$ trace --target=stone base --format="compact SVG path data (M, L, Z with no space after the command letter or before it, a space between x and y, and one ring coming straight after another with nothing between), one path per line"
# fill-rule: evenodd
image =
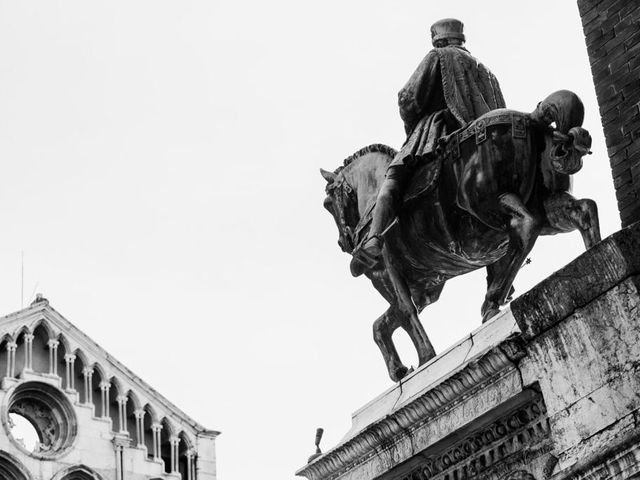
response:
M612 235L511 303L511 307L353 414L352 428L339 444L296 472L310 480L384 480L544 479L640 478L640 222Z

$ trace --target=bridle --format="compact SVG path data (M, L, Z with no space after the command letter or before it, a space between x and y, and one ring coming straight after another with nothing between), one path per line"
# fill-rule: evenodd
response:
M342 235L349 244L344 246L340 241L341 250L351 253L355 247L354 229L348 223L349 207L353 208L353 205L357 205L357 201L354 188L348 182L342 174L337 179L326 187L326 193L332 200L335 206L334 210L337 224ZM356 217L354 224L358 222Z

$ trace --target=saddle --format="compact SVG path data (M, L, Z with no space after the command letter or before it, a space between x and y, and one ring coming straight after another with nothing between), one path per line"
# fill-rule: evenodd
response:
M448 160L460 158L460 146L471 139L475 139L475 145L481 145L487 138L487 127L499 125L510 125L513 138L526 138L529 128L529 118L527 114L505 109L498 109L490 112L473 121L448 135L439 139L433 156L426 162L417 167L411 179L404 195L401 208L407 208L413 202L429 194L436 186L441 174L443 163ZM375 205L375 199L368 206L353 232L353 244L358 250L367 236L372 217L372 212Z

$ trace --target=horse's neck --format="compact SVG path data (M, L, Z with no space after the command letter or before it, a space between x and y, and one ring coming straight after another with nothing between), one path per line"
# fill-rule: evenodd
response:
M352 163L347 174L347 180L355 191L358 204L358 208L359 216L362 217L369 205L376 197L384 178L391 159L388 155L376 152L364 155Z

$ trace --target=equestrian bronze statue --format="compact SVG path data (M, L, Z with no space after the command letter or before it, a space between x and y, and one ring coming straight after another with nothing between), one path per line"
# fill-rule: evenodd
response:
M438 140L432 159L416 170L405 192L395 220L383 231L382 259L364 272L391 307L375 321L373 327L374 338L382 353L391 379L397 381L407 374L392 341L392 333L399 327L405 329L417 350L420 366L434 357L435 352L417 315L428 305L436 301L448 279L481 268L487 268L487 293L481 309L483 321L490 319L509 298L515 276L539 236L579 230L587 250L600 240L597 207L591 199L578 200L570 195L571 175L580 170L583 156L590 153L591 137L583 127L584 105L573 92L562 90L549 95L531 114L505 109L494 110ZM353 154L334 172L321 171L327 182L324 205L337 222L341 250L351 253L367 238L374 204L388 168L398 152L384 145L371 145Z

